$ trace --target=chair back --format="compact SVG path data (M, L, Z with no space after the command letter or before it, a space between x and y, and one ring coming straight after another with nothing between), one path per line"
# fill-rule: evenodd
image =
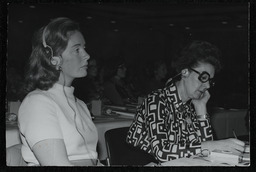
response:
M14 145L10 147L6 148L6 165L9 166L27 166L27 164L24 160L21 154L21 148L22 144L18 144Z
M156 159L153 156L138 148L136 148L126 142L126 138L129 128L130 127L122 127L124 128L119 128L111 129L105 132L105 138L107 150L108 158L108 165L113 166L117 165L128 166L142 166L147 164L151 162L157 163Z

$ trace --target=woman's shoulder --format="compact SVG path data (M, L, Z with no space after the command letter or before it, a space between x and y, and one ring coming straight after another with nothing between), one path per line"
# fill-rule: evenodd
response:
M156 101L159 101L163 94L163 89L159 89L152 91L146 96L148 101L154 101L152 100Z
M28 101L32 102L42 100L47 100L51 101L52 100L51 97L48 92L43 90L37 89L33 91L32 91L29 93L27 95L24 99L23 102Z
M163 88L156 89L152 91L147 95L150 96L158 96L166 94L166 88L165 87Z
M45 91L41 90L34 90L27 95L22 102L20 107L19 110L19 116L21 116L25 117L33 115L36 116L34 113L32 115L31 113L36 111L38 115L43 113L46 111L50 111L56 108L56 104L53 100Z
M38 89L36 89L28 93L26 97L33 97L42 96L46 96L45 92L44 94L45 91Z
M171 95L173 91L171 90L174 88L172 88L168 86L169 87L160 88L162 89L157 89L153 91L147 95L147 99L152 99L157 100L166 101L168 96L170 96L170 93Z

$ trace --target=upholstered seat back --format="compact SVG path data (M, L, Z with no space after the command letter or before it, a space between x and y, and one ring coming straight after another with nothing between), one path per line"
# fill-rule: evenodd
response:
M108 156L109 158L109 165L111 166L115 165L134 166L140 166L145 165L151 162L153 162L157 163L157 162L153 156L145 152L126 143L126 138L128 131L129 127L124 127L122 128L117 128L109 130L105 132L105 138Z

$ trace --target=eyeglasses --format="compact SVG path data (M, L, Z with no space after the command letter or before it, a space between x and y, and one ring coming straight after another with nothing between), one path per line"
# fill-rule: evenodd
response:
M191 70L200 75L198 77L199 81L203 82L201 83L206 83L208 80L212 88L215 84L215 83L213 79L214 78L210 78L210 74L208 72L204 71L201 73L196 70L195 70L191 68L188 68Z

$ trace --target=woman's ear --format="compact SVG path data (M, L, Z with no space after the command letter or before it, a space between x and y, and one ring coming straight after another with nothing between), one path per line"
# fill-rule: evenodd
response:
M185 70L184 68L181 72L182 77L187 77L189 74L189 72L187 68Z
M62 58L58 56L54 56L49 60L51 60L51 64L55 66L60 66L62 63Z

